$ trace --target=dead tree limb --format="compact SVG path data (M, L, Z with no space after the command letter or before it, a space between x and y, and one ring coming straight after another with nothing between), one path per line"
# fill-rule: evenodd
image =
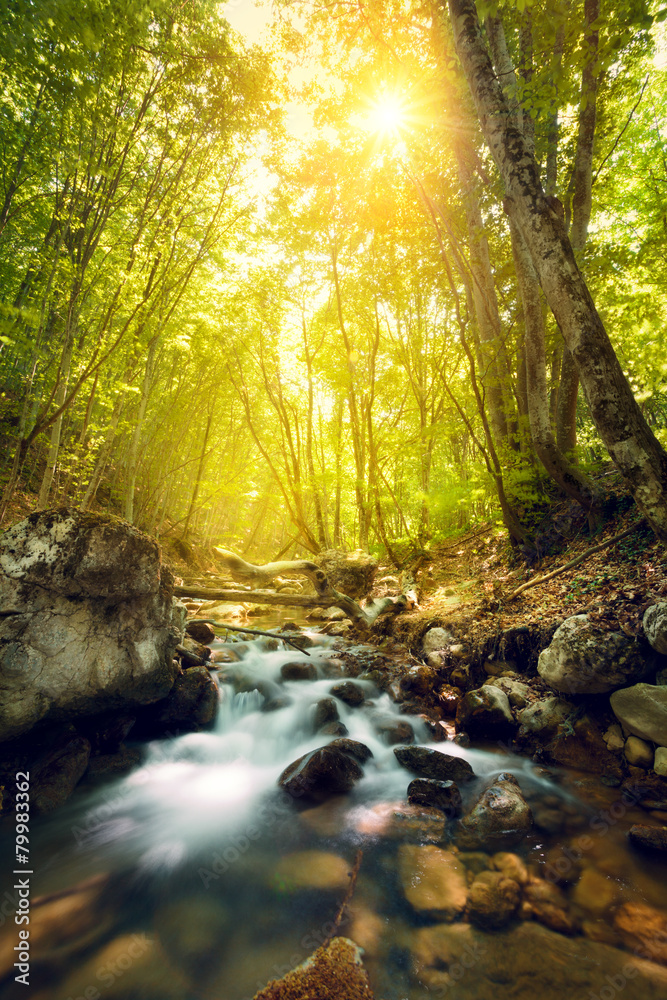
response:
M648 523L642 518L628 529L595 546L548 574L531 580L523 584L508 595L507 600L512 600L527 589L537 586L548 581L583 562L593 554L602 550L625 538L632 534L640 527Z
M310 655L307 650L298 645L298 643L284 635L266 631L235 626L222 622L218 622L209 618L197 618L196 621L210 624L220 629L265 637L275 638L295 648L309 657Z
M219 549L215 549L236 582L269 582L276 577L289 574L307 576L315 586L316 596L278 593L263 590L239 591L185 585L173 588L176 596L243 603L275 605L290 607L312 608L334 606L340 608L355 624L364 628L370 627L381 615L390 613L397 614L411 607L415 601L411 594L403 594L397 598L388 597L373 601L364 607L349 597L336 591L330 584L325 573L313 563L303 560L275 562L257 566L247 563L234 553Z

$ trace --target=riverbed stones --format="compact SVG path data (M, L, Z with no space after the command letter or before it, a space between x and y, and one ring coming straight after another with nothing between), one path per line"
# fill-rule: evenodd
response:
M374 727L378 735L384 738L385 742L390 745L406 743L413 741L415 737L413 728L411 724L404 720L389 717L384 719L380 717L373 720Z
M345 859L331 852L316 850L305 850L286 855L279 860L271 877L271 884L277 887L279 891L292 892L309 889L333 891L347 888L349 884L349 875L351 867Z
M667 654L667 602L658 602L647 609L644 614L642 622L645 636L653 649L662 654Z
M19 736L41 721L59 721L149 703L164 697L173 685L178 669L172 654L182 635L174 620L171 573L162 566L158 545L153 539L117 518L65 509L35 513L5 532L0 540L0 605L5 613L0 622L0 741Z
M287 767L279 777L278 783L291 797L308 801L324 801L333 795L348 793L364 775L359 762L368 759L370 752L365 745L346 739L338 739L325 746L307 753Z
M514 678L500 676L491 678L485 682L484 687L497 687L506 694L510 705L517 708L523 708L527 705L531 690L529 685L521 681Z
M642 679L647 674L650 668L642 656L636 641L622 633L607 633L597 630L586 615L576 615L565 620L555 633L549 646L539 654L538 672L545 682L556 691L572 695L603 693Z
M154 936L136 932L123 934L107 943L73 971L65 980L57 996L66 997L84 997L93 983L103 984L104 1000L127 1000L131 997L140 997L144 1000L178 1000L189 993L187 980L172 963L160 943Z
M470 888L467 910L467 914L471 922L479 927L487 929L497 929L509 923L518 910L521 899L521 889L518 883L501 872L488 870L479 873L475 878Z
M419 913L437 919L453 919L463 912L467 901L468 891L465 868L454 853L434 845L421 845L404 844L399 848L398 857L399 876L404 895L412 907Z
M516 726L506 693L497 687L485 685L483 687L467 692L458 705L455 723L473 737L500 737L509 735Z
M470 764L462 757L445 754L440 751L420 746L399 746L394 749L394 754L401 766L424 778L429 778L441 781L468 781L475 777L473 770Z
M457 845L464 850L474 850L479 849L499 851L520 842L532 827L533 820L531 810L524 798L517 779L512 775L503 771L483 793L469 814L460 821L456 836Z
M555 734L559 726L567 720L575 710L575 705L555 695L547 698L540 699L520 712L518 718L522 728L522 732L527 735L544 736Z
M441 781L429 778L417 778L410 782L407 791L408 801L413 804L435 808L443 812L448 817L455 818L461 815L462 809L462 802L460 792L455 782L451 781Z
M633 1000L661 1000L667 993L667 970L620 949L582 938L566 938L538 924L528 922L509 929L501 929L490 934L467 923L441 924L419 928L412 935L412 951L415 974L425 986L450 1000L509 1000L538 997L542 1000L562 1000L568 998L596 999L631 996Z
M281 979L272 981L255 995L254 1000L326 1000L373 1000L373 993L361 959L361 948L348 938L334 937L327 946L319 949L303 963L288 973Z
M610 698L611 708L625 731L640 738L663 746L667 746L667 686L640 683L614 692Z
M574 888L572 895L573 902L593 916L602 917L618 901L619 893L619 887L615 880L592 867L584 868L579 880Z
M629 736L625 742L624 749L624 754L628 763L634 766L649 769L653 766L654 754L652 746L650 744L636 736Z
M215 639L215 630L210 624L204 621L192 620L185 625L185 633L198 643L206 646Z
M614 917L614 928L621 938L626 947L645 958L662 965L667 965L667 913L663 912L643 903L635 902L626 902L616 910Z
M521 913L524 919L532 919L560 934L571 935L577 931L577 923L569 912L568 899L564 891L558 886L544 879L532 877L524 887L523 892L524 900Z

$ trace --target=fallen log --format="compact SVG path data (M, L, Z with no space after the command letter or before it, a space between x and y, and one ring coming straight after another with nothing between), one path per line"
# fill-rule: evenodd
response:
M183 585L174 588L175 596L230 602L274 605L299 608L338 607L358 626L368 628L383 614L403 612L415 602L411 595L403 594L396 598L388 597L373 601L364 607L331 586L325 573L313 563L303 560L275 562L257 566L247 563L238 556L226 550L215 549L236 582L267 582L276 576L291 575L307 576L315 587L316 595L306 595L279 593L264 590L240 591Z

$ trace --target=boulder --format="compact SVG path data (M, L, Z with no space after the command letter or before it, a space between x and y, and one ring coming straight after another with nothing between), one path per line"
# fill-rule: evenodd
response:
M500 676L487 680L483 686L490 686L497 687L506 694L510 705L517 708L524 708L527 704L531 689L528 684L514 678Z
M378 735L382 736L389 745L404 743L414 740L414 731L412 725L406 721L400 720L392 718L374 720L374 725Z
M195 620L191 620L185 625L185 633L201 645L206 646L215 639L215 632L213 627L207 622Z
M474 737L500 737L508 735L516 726L511 710L508 698L505 692L496 687L486 685L466 693L459 703L456 715L456 724Z
M172 654L182 635L174 621L171 574L162 565L156 541L117 518L65 509L35 513L5 532L0 539L0 605L5 613L0 621L0 742L30 731L38 722L63 720L150 703L167 695L179 671Z
M308 801L324 801L333 795L348 793L363 776L363 771L359 763L368 759L371 753L364 745L348 739L338 739L325 746L307 753L287 767L279 777L278 783L292 798L302 798Z
M315 665L309 662L303 661L295 661L283 664L280 671L282 679L286 681L308 681L315 680L317 676L317 671Z
M332 695L351 707L355 707L362 703L365 699L365 693L361 686L350 681L346 681L335 685L329 690Z
M454 637L448 630L439 627L429 628L422 640L422 651L426 654L438 651L447 647L454 641Z
M569 718L575 710L575 705L556 696L541 699L521 711L517 717L525 734L544 736L555 734L559 726Z
M424 778L429 778L441 781L468 781L475 777L472 767L466 760L461 757L445 754L440 751L420 746L399 746L394 749L394 754L401 766Z
M500 851L519 842L530 830L533 822L532 813L522 794L518 781L510 773L501 773L483 793L469 814L460 822L456 837L457 845L464 850L474 850L478 849Z
M66 731L56 734L38 760L30 766L31 778L30 800L32 806L37 812L42 814L50 812L66 802L88 767L91 745L89 741L68 727Z
M527 922L511 929L501 929L490 934L467 923L444 924L422 927L412 933L413 968L416 976L428 989L448 1000L514 1000L534 997L543 1000L583 999L625 997L635 1000L659 1000L667 995L667 971L654 963L609 945L581 938L566 938L538 924Z
M626 732L662 746L667 745L667 687L641 683L616 691L611 695L610 700L612 710Z
M327 724L339 722L339 714L337 705L333 698L322 698L315 705L313 722L314 732L318 731Z
M399 848L398 857L399 877L406 899L418 913L441 919L453 919L463 912L467 901L468 892L465 868L455 854L434 845L421 845L404 844Z
M576 615L565 620L556 631L550 644L539 656L537 671L548 685L557 691L572 695L601 693L611 691L640 679L648 674L650 667L642 656L636 641L622 633L608 633L597 630L586 615Z
M645 635L652 648L662 655L667 654L667 602L659 602L648 608L644 614L642 623Z
M154 737L166 732L171 733L195 731L211 724L217 715L219 703L219 689L206 667L192 667L182 672L176 679L174 686L166 699L143 710L139 715L132 734L145 738Z
M500 871L483 871L476 876L470 888L467 913L472 923L481 928L496 929L504 926L516 915L521 899L521 888L517 882Z
M335 550L328 550L313 557L313 561L326 573L329 583L338 591L349 597L357 599L365 597L370 593L378 567L378 562L374 557L362 552L346 553Z
M408 801L412 804L435 808L445 813L449 817L455 818L461 815L462 809L462 801L458 787L452 780L440 781L429 778L417 778L410 782L407 792Z
M361 948L348 938L335 937L325 946L319 949L303 963L288 973L281 979L272 981L255 995L254 1000L353 1000L374 1000L368 977L361 962Z
M654 759L654 764L653 766L656 774L663 777L667 777L667 747L658 747L655 752Z

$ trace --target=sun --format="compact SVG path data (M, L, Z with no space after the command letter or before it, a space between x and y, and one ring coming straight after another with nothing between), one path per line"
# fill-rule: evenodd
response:
M405 98L400 93L384 92L373 100L369 102L365 125L368 131L374 133L382 135L398 135L407 125L408 108Z

